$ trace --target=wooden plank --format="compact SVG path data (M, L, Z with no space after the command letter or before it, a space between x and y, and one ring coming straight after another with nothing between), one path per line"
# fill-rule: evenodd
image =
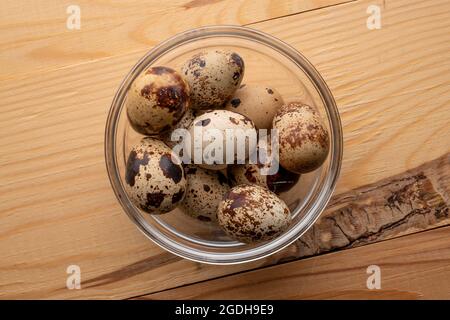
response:
M103 160L103 131L109 104L121 78L144 52L140 51L35 75L20 75L13 81L1 80L0 153L0 297L121 298L158 291L177 286L254 268L298 256L295 246L267 260L246 265L223 267L206 266L182 260L160 250L139 233L123 213L110 189ZM450 30L450 4L446 1L386 1L382 30L369 31L365 26L366 8L372 2L361 1L265 22L254 26L288 42L304 53L317 67L335 95L343 120L345 149L342 174L335 193L340 194L400 173L446 154L450 151L449 130L449 44L444 40ZM82 270L82 290L65 289L66 269L69 264L78 264ZM418 227L407 224L405 230L398 229L391 237L448 222L444 220L430 220ZM443 199L447 199L430 177L433 188L428 184L422 186L423 190L432 190ZM371 227L383 226L390 222L384 221ZM399 212L394 219L402 219Z
M139 299L450 299L450 249L448 242L450 227L441 228L371 245L276 266L173 289L145 296ZM379 266L381 273L381 289L368 289L366 284L368 279L367 268L372 265Z
M217 24L247 24L324 7L348 1L349 0L304 0L300 1L290 0L279 1L275 0L212 0L180 0L162 1L152 0L125 2L111 0L103 1L80 0L75 2L70 0L47 0L43 1L1 1L0 6L0 63L2 67L0 79L15 77L18 74L45 71L137 51L148 50L157 43L179 32L196 27ZM65 26L69 15L66 11L69 5L78 5L81 11L81 25L79 30L70 30Z
M435 160L408 171L402 174L384 179L372 184L355 189L333 197L325 211L311 229L300 238L293 246L281 253L282 261L306 257L339 250L352 248L428 229L450 224L450 153Z
M323 216L308 233L303 236L298 249L301 257L307 256L338 249L354 247L390 238L417 230L422 230L431 226L438 226L450 223L450 153L443 157L397 176L382 180L378 182L334 197Z

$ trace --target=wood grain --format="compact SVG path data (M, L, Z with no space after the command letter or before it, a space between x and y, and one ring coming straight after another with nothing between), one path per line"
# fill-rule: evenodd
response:
M47 71L81 63L104 59L114 56L148 49L176 33L196 27L215 24L248 24L337 4L349 0L304 0L300 1L290 0L279 1L275 0L179 0L163 1L151 0L126 2L111 0L79 0L75 2L70 0L47 0L43 1L1 1L0 6L0 64L2 68L0 79L15 77L17 74ZM81 11L81 30L70 30L66 28L66 21L69 16L66 12L67 7L74 4L79 6Z
M353 190L333 197L326 210L315 224L296 244L297 257L305 257L342 249L351 248L392 238L417 231L444 225L450 224L450 153L433 161L399 175L382 180L376 183Z
M145 51L140 49L134 52L105 57L94 61L75 64L41 73L19 73L11 80L0 80L1 113L0 118L0 263L0 297L121 298L145 294L253 268L298 256L297 248L293 247L268 260L245 265L225 267L206 266L182 260L162 251L140 234L122 212L110 188L103 160L103 133L108 108L120 80ZM301 14L263 22L253 26L270 33L289 43L305 54L318 69L329 85L337 101L343 119L345 148L343 167L336 194L347 193L356 188L388 178L447 154L450 150L450 116L449 112L450 90L450 43L445 40L450 31L450 3L446 1L385 1L382 30L369 31L366 27L366 7L373 1L360 1L307 12ZM447 218L433 220L431 215L425 215L424 223L417 226L409 223L402 224L391 234L387 232L378 235L374 241L448 223ZM65 289L66 269L69 264L78 264L82 270L82 290ZM428 180L411 181L411 187L434 192L431 199L447 199L432 176L428 174ZM328 244L331 248L345 248L346 240L334 230L331 242L318 242L315 251L323 252ZM388 225L388 221L402 221L402 208L392 220L382 215L382 221L370 225L373 229ZM425 198L417 197L417 203L428 203ZM389 190L381 189L380 195L387 195Z
M394 238L405 235L450 224L450 153L437 159L401 174L334 196L325 211L311 229L306 232L300 239L283 251L271 257L270 264L278 263L356 247Z
M409 299L450 299L450 249L448 242L450 226L398 238L393 240L353 249L266 268L174 289L145 296L139 299ZM376 265L381 268L381 289L367 290L366 282L368 277L367 266Z

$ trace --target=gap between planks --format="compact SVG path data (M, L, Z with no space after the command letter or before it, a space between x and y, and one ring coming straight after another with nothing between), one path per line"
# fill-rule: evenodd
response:
M326 210L310 230L290 247L295 253L290 255L282 253L282 259L272 265L243 271L230 275L200 281L195 284L199 284L215 280L253 272L260 269L275 268L284 263L294 263L303 258L318 259L324 254L339 253L343 249L352 249L368 244L378 243L403 237L406 230L420 226L419 220L422 220L423 229L415 232L414 234L447 226L450 222L450 153L444 156L404 173L346 193L334 196ZM179 287L162 290L151 295L184 287L188 287L194 284L187 284ZM346 242L350 236L354 241L350 244ZM367 221L368 214L372 216L373 221ZM343 227L349 233L343 237ZM343 226L336 226L337 221ZM245 300L252 297L241 297ZM357 241L363 237L365 241ZM367 237L368 232L372 237Z
M336 3L334 3L327 5L320 6L306 10L288 14L270 18L265 19L245 24L242 24L242 26L247 27L251 27L251 26L266 22L293 16L310 12L314 11L328 8L338 6L345 5L354 2L359 1L361 0L342 0L342 2Z
M0 79L11 79L59 69L84 63L93 62L126 54L139 50L143 54L156 44L177 33L201 26L222 24L239 25L246 25L336 5L349 0L307 0L303 1L289 0L278 1L270 0L259 1L247 0L234 1L228 0L209 1L197 0L182 0L161 6L157 0L148 0L135 5L120 5L107 1L100 3L81 0L77 3L81 9L81 30L66 30L66 6L63 2L56 5L47 1L37 4L40 10L34 10L33 5L19 15L16 11L21 9L21 3L14 4L2 3L0 12L9 13L3 17L0 30L5 36L0 43L0 64L5 64ZM27 20L27 28L22 27L23 19ZM152 26L158 25L157 30Z
M28 168L18 167L15 162L18 156L26 161L30 154L9 146L11 152L3 155L5 173L12 182L22 177L27 180L3 189L11 198L2 203L3 210L11 209L10 217L3 217L1 228L7 232L14 232L14 237L4 237L1 248L6 258L1 267L7 270L14 269L3 288L28 297L43 293L47 296L70 297L79 296L90 297L111 296L124 297L141 292L148 292L149 288L158 289L234 271L239 267L220 268L198 267L192 263L177 261L171 265L161 264L159 269L141 267L147 262L153 265L172 259L160 252L137 232L122 212L113 196L104 171L103 152L94 147L73 153L73 144L81 148L87 141L100 143L103 138L103 106L110 102L111 92L132 60L96 64L97 70L86 71L82 67L71 72L53 74L38 81L13 84L6 103L10 119L4 122L5 133L16 130L16 146L31 140L22 134L22 128L33 134L32 147L39 145L36 158ZM448 113L443 108L448 101L448 79L445 75L445 43L441 41L443 31L448 30L447 4L414 2L405 13L404 8L392 8L387 17L387 29L368 35L359 21L364 21L366 3L355 4L305 15L304 19L289 18L260 25L261 29L271 32L305 52L320 70L335 94L343 117L346 146L343 171L339 183L341 192L398 172L434 158L448 150L448 141L435 139L434 130L442 126L444 132L435 132L445 137L448 129ZM65 274L61 267L74 259L84 267L86 279L96 279L121 272L119 279L113 277L93 288L79 292L55 291ZM77 97L68 96L63 102L52 98L56 95L68 88L77 92ZM56 169L62 170L51 179L38 176ZM33 114L37 109L43 112L30 119L23 116L25 112ZM263 262L268 264L282 261L283 257L278 256ZM78 134L80 122L73 119L83 117L83 134ZM59 161L55 151L74 161ZM94 164L82 170L74 170L75 165ZM92 80L92 76L98 70L103 70L102 77ZM335 239L345 242L345 234L337 233ZM56 77L66 76L66 87ZM285 255L292 256L296 254L295 247ZM64 124L63 130L55 124L62 120ZM418 227L413 227L403 232L416 232ZM25 285L13 285L19 278ZM5 143L14 142L5 134ZM72 145L65 149L65 141L70 141ZM433 13L433 18L428 18L425 11ZM330 23L330 28L322 28L325 22ZM307 30L295 36L297 29ZM140 266L140 274L131 268ZM429 55L426 48L431 48L434 54ZM32 103L24 99L33 96ZM392 85L382 87L386 81ZM23 199L20 204L13 199ZM412 54L403 55L405 50Z
M153 300L166 299L226 299L237 300L260 299L399 299L403 300L418 299L450 299L450 279L447 275L450 271L450 250L444 239L450 234L450 226L442 226L431 230L423 231L358 248L316 256L302 260L298 260L207 280L136 297L129 299L149 299ZM381 273L381 289L370 290L365 286L368 277L367 268L372 265L380 266Z

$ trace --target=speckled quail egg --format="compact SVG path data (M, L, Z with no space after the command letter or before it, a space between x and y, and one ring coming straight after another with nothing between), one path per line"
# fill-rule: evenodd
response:
M186 195L181 205L181 207L186 214L201 221L210 222L217 222L217 210L219 203L222 199L223 195L230 190L227 179L222 172L203 169L189 164L185 169L187 184Z
M125 182L125 187L131 201L138 207L147 213L156 214L160 214L168 212L175 208L183 199L186 191L186 181L183 168L179 163L179 159L174 159L170 148L161 141L148 137L141 140L141 142L133 147L129 155L126 165Z
M197 115L196 111L192 109L188 109L183 116L170 131L163 132L160 136L161 140L166 143L169 147L172 147L181 141L184 138L179 138L178 140L172 141L172 133L177 129L183 129L188 130L191 124Z
M244 73L244 61L237 53L229 51L216 49L202 52L196 54L181 67L182 74L188 83L191 89L191 96L192 108L199 109L216 109L222 106L230 98L241 83Z
M211 110L195 118L190 127L189 131L191 140L190 147L185 144L185 149L189 154L191 161L206 169L221 170L234 161L238 163L244 163L249 154L252 154L256 148L256 138L257 134L253 122L247 117L237 113L226 110ZM232 147L227 149L227 139L229 139L228 145ZM239 149L246 152L238 152Z
M257 129L270 129L272 126L272 121L277 111L284 103L282 98L276 89L271 87L251 84L247 84L240 87L226 105L225 109L243 114L251 118Z
M254 184L264 187L277 194L290 190L295 185L299 179L300 175L286 170L279 165L277 156L271 154L271 149L270 139L265 138L263 139L260 138L257 149L257 164L248 163L240 165L240 164L228 166L227 171L227 176L232 187L233 186L244 184Z
M320 167L327 157L329 150L329 134L318 112L315 108L299 102L292 102L282 106L273 119L273 127L278 130L279 136L279 162L287 170L297 173L304 173L312 171Z
M219 205L217 213L219 223L228 235L234 239L247 243L251 243L273 239L287 229L291 221L291 214L289 209L286 204L273 193L265 188L254 185L239 185L231 189L225 196Z
M290 172L279 166L278 170L275 174L269 175L261 174L261 167L270 167L270 165L252 164L245 164L241 165L236 165L228 166L228 177L232 186L244 184L256 185L267 188L271 191L277 194L288 191L290 189L296 184L299 179L300 175L295 173Z
M154 135L172 128L183 116L189 106L189 96L190 92L189 87L180 75L175 70L165 67L151 67L139 75L133 82L128 93L126 103L128 118L133 128L140 133L146 135Z

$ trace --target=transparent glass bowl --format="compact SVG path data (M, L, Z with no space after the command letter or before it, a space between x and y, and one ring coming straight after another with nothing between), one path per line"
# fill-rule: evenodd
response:
M267 34L247 28L232 26L212 26L192 30L176 35L152 49L135 65L122 82L114 98L106 124L105 141L105 153L107 169L111 184L118 200L129 217L146 236L163 248L179 256L199 262L215 264L233 264L247 262L262 258L277 252L292 243L309 229L324 209L336 184L341 164L342 152L342 130L338 111L331 93L324 81L314 67L297 51L285 43ZM285 101L295 98L314 105L318 108L330 133L330 153L324 164L314 172L302 175L295 187L279 196L287 203L293 215L293 221L288 230L271 241L255 244L244 244L232 240L217 226L207 224L189 217L178 209L163 215L150 215L141 211L131 203L124 189L124 180L126 160L133 144L137 143L142 137L132 129L128 122L124 105L130 85L141 72L151 66L161 65L180 70L180 65L198 51L213 48L229 49L241 54L245 63L245 71L243 83L255 83L275 87L281 94Z

